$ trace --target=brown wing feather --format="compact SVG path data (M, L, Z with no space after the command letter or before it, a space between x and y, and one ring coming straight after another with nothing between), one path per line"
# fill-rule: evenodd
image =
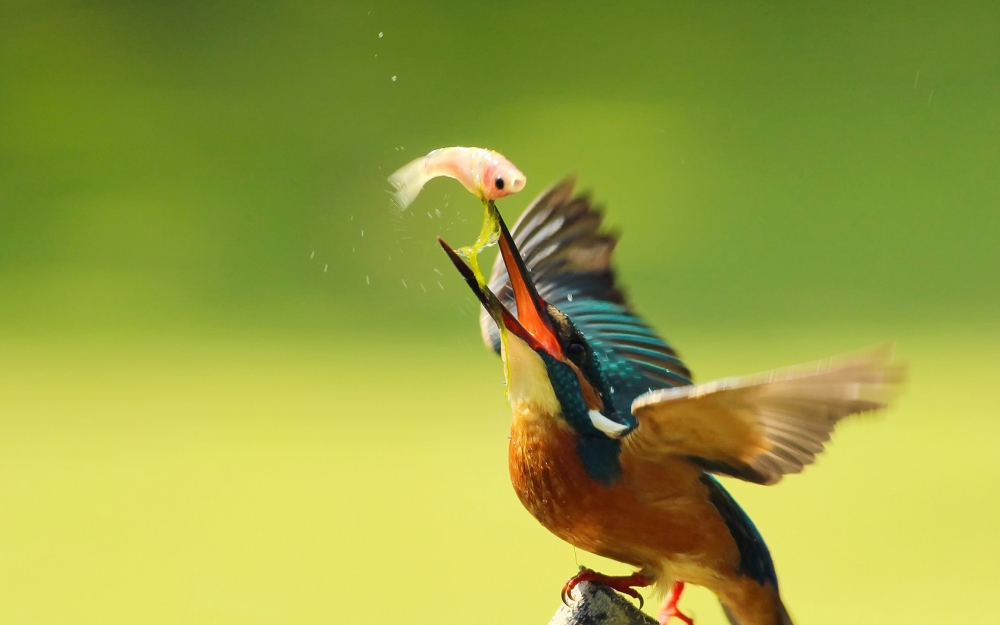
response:
M631 407L638 420L638 427L623 440L630 452L654 458L665 455L684 455L707 470L763 484L774 484L786 474L799 472L814 461L840 420L850 415L884 408L906 377L902 365L891 364L892 346L887 345L855 356L754 375L720 380L698 385L651 391L637 398Z

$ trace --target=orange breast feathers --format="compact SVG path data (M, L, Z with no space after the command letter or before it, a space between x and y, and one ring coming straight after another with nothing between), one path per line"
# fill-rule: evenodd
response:
M558 416L520 414L515 410L509 447L509 467L512 483L521 502L538 521L557 536L583 550L630 564L656 574L677 569L677 565L695 569L738 566L739 553L724 523L708 499L704 485L699 482L700 471L681 460L666 460L655 465L641 464L624 448L622 458L623 477L609 488L601 485L588 475L576 449L576 433Z

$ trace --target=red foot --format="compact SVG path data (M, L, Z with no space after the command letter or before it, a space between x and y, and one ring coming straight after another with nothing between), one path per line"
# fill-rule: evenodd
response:
M568 605L573 589L579 584L586 581L599 583L637 599L641 608L644 602L643 598L633 587L650 586L655 580L638 572L628 576L607 576L583 567L578 574L568 580L564 586L561 594L563 603Z
M676 604L680 598L684 588L684 582L675 581L672 586L664 602L659 611L658 618L660 625L666 625L671 618L675 617L682 621L688 625L693 625L693 619L680 612Z

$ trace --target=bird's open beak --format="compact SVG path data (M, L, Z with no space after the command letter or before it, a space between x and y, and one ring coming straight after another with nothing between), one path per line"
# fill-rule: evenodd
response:
M516 317L503 305L487 286L481 285L475 274L461 256L439 237L439 242L482 304L498 323L503 323L506 329L520 338L536 349L543 349L559 360L563 359L562 350L546 309L546 303L538 294L506 225L497 212L501 232L499 239L500 252L509 275L517 311Z

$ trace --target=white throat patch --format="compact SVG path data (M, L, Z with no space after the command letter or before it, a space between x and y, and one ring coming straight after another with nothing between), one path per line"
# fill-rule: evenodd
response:
M599 430L611 438L618 439L628 430L628 426L616 422L608 418L596 410L590 410L588 414L592 424Z
M539 412L554 416L560 413L561 409L548 375L544 361L528 344L512 333L507 332L507 341L502 345L502 354L505 364L505 372L507 376L507 395L512 407L527 409L532 413Z

